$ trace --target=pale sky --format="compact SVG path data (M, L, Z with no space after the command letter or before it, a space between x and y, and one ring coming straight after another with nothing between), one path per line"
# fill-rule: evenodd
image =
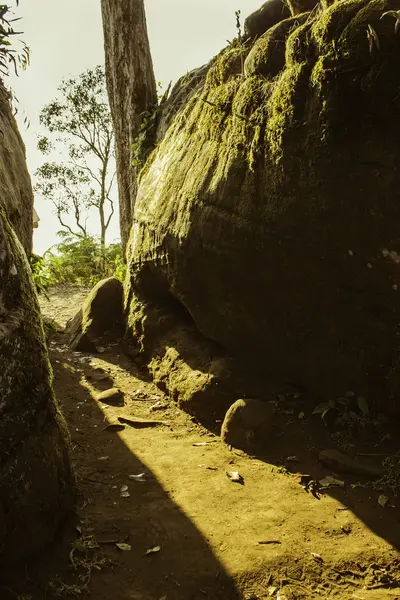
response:
M104 55L100 0L21 0L19 8L15 10L16 15L23 18L15 25L24 33L21 37L31 49L31 66L17 78L11 77L9 82L19 101L19 113L17 117L26 147L28 164L31 175L44 161L44 157L36 149L38 134L42 133L37 119L42 107L56 96L57 89L63 77L76 76L87 69L104 63ZM264 0L145 0L148 29L156 79L166 86L187 72L206 63L226 45L226 40L236 36L235 10L241 9L242 22L246 16L261 6ZM57 219L52 213L52 207L39 197L35 197L35 206L40 218L40 224L34 235L34 251L40 254L57 242L56 232L60 229ZM118 218L114 216L114 222L109 231L108 242L119 238ZM28 130L23 122L25 115L31 123ZM93 232L98 224L93 221Z

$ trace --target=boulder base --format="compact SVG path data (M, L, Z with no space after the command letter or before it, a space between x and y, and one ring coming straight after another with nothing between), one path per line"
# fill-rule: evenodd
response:
M66 331L69 335L69 346L74 350L88 352L98 352L96 341L106 334L112 334L116 335L121 333L123 329L123 288L121 282L117 279L112 277L101 281L95 286L88 296L81 308L72 320L67 323Z
M255 399L239 399L228 410L222 425L221 434L222 440L227 444L248 452L255 451L266 446L273 427L274 421L272 409L269 404Z

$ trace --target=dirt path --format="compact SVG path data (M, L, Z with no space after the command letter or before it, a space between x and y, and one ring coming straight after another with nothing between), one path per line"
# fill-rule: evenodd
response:
M316 418L298 418L299 409L288 403L281 416L268 458L254 459L228 448L216 437L170 403L114 345L96 357L68 351L61 334L54 334L49 344L57 397L69 424L79 488L78 515L64 529L53 548L21 570L10 574L0 591L0 599L92 598L98 600L221 600L274 598L283 600L320 598L361 599L370 600L400 598L400 499L390 495L388 506L382 508L377 501L381 492L370 487L359 487L357 476L343 476L345 488L331 488L318 499L303 489L295 472L312 474L314 480L331 473L317 462L318 451L335 444ZM83 290L43 301L43 312L61 325L78 309ZM124 395L124 406L114 406L95 400L99 392L115 385ZM378 450L371 447L381 435L376 434L356 450L365 453L392 453L391 441L381 443ZM156 426L139 428L117 422L120 417L163 421ZM225 472L238 470L244 479L244 486L230 481ZM105 429L109 423L119 424L120 428Z

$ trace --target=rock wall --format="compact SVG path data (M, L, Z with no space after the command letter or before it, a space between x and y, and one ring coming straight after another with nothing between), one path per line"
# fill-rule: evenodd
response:
M310 399L356 390L389 411L399 411L400 238L399 167L400 149L396 124L400 109L400 44L393 16L380 17L385 11L400 8L398 0L347 0L289 17L244 42L234 42L199 73L186 75L177 85L164 112L171 117L141 174L129 247L129 272L126 294L130 330L152 374L180 401L199 406L199 394L209 398L208 406L218 402L234 368L211 369L218 357L229 357L252 373L251 381L290 383L308 390Z
M8 218L12 224L15 231L25 250L29 254L32 249L33 211L33 195L30 177L26 165L25 147L10 109L8 92L0 84L0 203L5 210Z
M24 558L39 550L51 541L73 503L74 495L74 480L69 461L67 429L54 398L51 382L51 373L37 299L26 254L31 249L33 199L30 179L26 168L24 148L4 92L0 89L0 186L1 190L0 201L0 564Z

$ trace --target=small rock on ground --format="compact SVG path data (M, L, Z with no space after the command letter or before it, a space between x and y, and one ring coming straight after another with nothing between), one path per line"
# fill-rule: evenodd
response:
M254 451L264 446L271 432L273 425L273 414L271 406L268 403L253 399L239 399L229 408L224 419L221 430L221 437L224 442L237 448L247 451Z
M117 388L110 388L96 395L97 401L113 405L124 405L124 396L122 392Z

